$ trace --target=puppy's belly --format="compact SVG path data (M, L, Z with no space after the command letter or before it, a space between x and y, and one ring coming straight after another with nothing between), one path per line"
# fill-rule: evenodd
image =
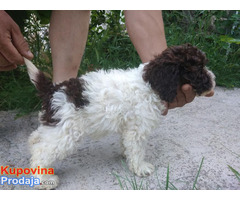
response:
M101 107L101 109L99 105L98 110L96 107L95 110L91 107L84 109L83 115L84 125L84 130L86 134L91 136L92 137L97 138L102 137L110 133L121 133L123 130L127 114L128 113L125 113L120 109L113 107Z

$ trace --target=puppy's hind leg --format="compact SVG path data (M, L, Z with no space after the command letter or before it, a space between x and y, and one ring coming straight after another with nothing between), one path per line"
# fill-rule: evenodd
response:
M31 168L38 168L38 166L41 168L50 168L54 161L58 159L63 159L74 151L76 144L80 136L79 132L72 128L67 130L68 125L65 124L64 128L61 126L57 126L53 127L49 126L41 126L35 131L31 135L29 139L30 150L32 155L31 160ZM37 178L40 178L41 185L38 186L39 189L52 189L57 187L59 181L57 175L39 174L33 175Z

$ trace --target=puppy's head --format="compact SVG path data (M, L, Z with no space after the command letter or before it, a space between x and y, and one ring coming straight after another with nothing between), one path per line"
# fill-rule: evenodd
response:
M159 55L157 56L145 66L143 75L143 79L150 84L153 90L158 93L161 99L168 102L172 102L177 94L177 89L184 84L190 84L193 88L198 96L202 96L208 94L214 89L215 85L215 77L213 73L206 68L207 59L204 53L197 48L189 44L179 46L175 46L168 48Z

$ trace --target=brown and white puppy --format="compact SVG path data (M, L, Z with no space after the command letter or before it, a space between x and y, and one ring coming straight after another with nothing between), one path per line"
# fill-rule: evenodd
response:
M214 74L205 67L207 60L205 54L195 47L188 45L169 47L160 55L148 63L142 64L137 68L125 70L118 70L116 69L107 71L101 70L94 72L90 72L78 78L72 79L59 84L54 84L49 80L29 61L25 59L31 81L35 85L42 100L42 110L40 113L40 126L31 135L29 139L31 154L31 167L49 168L55 160L64 158L72 153L76 147L77 142L82 139L85 135L91 135L97 137L114 132L122 134L122 141L127 162L130 170L139 176L145 176L151 174L154 170L153 165L145 161L145 145L148 135L159 126L162 115L166 108L163 101L172 102L176 96L178 87L188 82L192 86L198 95L205 95L211 92L215 88ZM40 174L35 176L40 178L42 182L46 181L54 181L55 185L39 185L43 189L50 189L56 187L58 183L58 177L55 175L48 175Z

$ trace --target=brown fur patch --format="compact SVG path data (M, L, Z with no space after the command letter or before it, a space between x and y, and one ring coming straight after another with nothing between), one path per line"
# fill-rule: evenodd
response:
M208 90L212 87L211 77L207 73L207 72L204 68L207 62L207 59L204 53L197 48L189 44L179 46L175 46L168 48L159 55L154 58L149 64L145 66L144 70L143 79L150 84L153 90L159 95L162 100L172 103L177 94L177 88L182 86L184 84L190 84L196 92L199 95Z
M63 90L67 96L69 102L73 103L74 104L76 108L82 108L89 103L87 99L85 99L82 95L83 90L84 90L83 86L84 84L83 80L82 80L78 78L73 78L63 82L59 84L53 85L53 83L41 72L37 75L36 86L36 87L38 91L38 95L42 101L42 111L41 120L44 125L48 125L53 126L57 124L60 120L61 119L54 119L53 117L54 113L58 110L53 110L51 100L52 102L53 95L56 91ZM65 89L60 89L64 87L65 85Z

